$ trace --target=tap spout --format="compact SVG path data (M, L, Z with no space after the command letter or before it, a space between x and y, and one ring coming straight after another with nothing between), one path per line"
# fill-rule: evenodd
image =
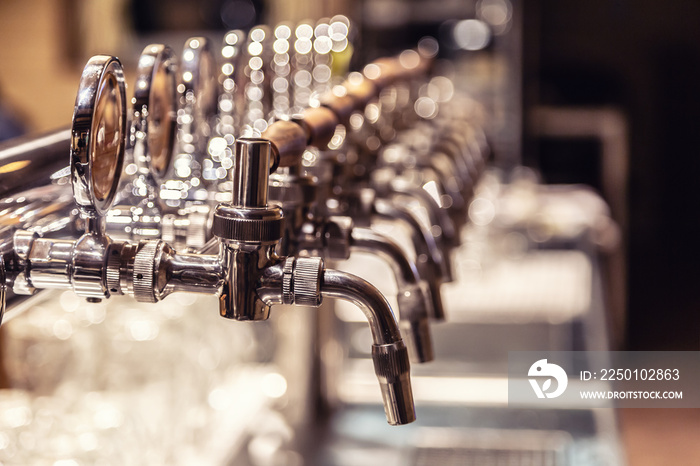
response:
M386 236L367 228L356 227L352 230L351 239L351 249L378 254L393 268L399 290L397 298L400 317L399 324L412 360L420 363L432 361L434 357L432 341L428 324L429 315L428 308L432 306L432 301L429 296L430 290L427 284L421 281L418 271L414 262L407 257L399 245Z
M267 305L282 304L298 304L310 306L319 306L324 297L337 298L352 302L363 311L368 321L373 339L372 354L376 375L379 382L388 423L392 425L402 425L415 421L415 412L411 387L409 356L390 306L382 294L373 285L358 277L344 272L324 268L321 258L302 258L288 257L284 261L266 268L261 276L257 289L257 294Z
M390 425L401 425L415 421L415 412L410 380L410 366L408 352L402 340L390 306L380 292L368 282L354 275L330 269L324 269L321 283L321 292L324 297L332 297L351 301L363 311L369 323L373 338L372 355L376 375L380 384L387 419Z
M450 265L446 260L430 232L426 230L411 211L405 208L398 206L393 202L381 199L376 199L373 206L374 212L378 217L390 220L398 220L404 222L410 229L412 239L418 258L416 264L420 276L428 282L432 304L429 309L433 312L432 319L441 321L445 319L445 313L442 301L440 288L442 281L450 282L452 278Z

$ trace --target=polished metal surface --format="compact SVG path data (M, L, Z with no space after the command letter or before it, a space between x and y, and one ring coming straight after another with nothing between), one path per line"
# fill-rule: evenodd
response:
M164 179L171 167L176 135L176 120L178 103L176 94L177 80L177 59L170 47L160 44L147 45L139 58L133 103L135 134L134 160L142 171L149 172L158 180Z
M28 271L29 257L33 243L38 237L37 233L19 230L15 232L12 237L12 249L6 262L8 266L14 265L12 272L12 287L13 293L21 295L29 295L33 294L37 291L31 284Z
M378 255L386 260L393 270L397 281L398 293L398 309L400 317L399 323L413 362L427 362L433 360L433 351L428 322L429 315L435 315L435 309L430 309L433 305L428 284L422 282L414 262L408 259L401 247L389 238L370 229L362 228L353 228L351 235L351 248Z
M80 238L75 244L71 261L71 280L73 284L73 288L77 295L88 298L97 299L101 299L109 296L109 292L106 285L106 260L108 247L111 241L109 238L100 233L87 233Z
M2 337L13 345L6 369L26 371L28 385L45 376L61 381L52 387L37 383L39 396L16 410L0 396L0 462L23 464L44 459L39 445L50 444L49 462L142 464L345 465L380 463L389 466L410 464L563 463L560 449L541 448L540 440L552 437L571 449L571 435L557 423L583 425L587 441L595 429L587 413L515 412L487 404L503 397L502 388L479 371L500 369L504 361L491 358L507 343L570 342L570 322L521 324L509 292L524 283L514 272L507 291L483 298L494 269L506 255L525 254L526 226L508 230L497 217L480 223L474 199L497 209L500 185L480 186L489 150L482 127L489 113L458 90L455 70L434 62L437 41L421 40L423 46L361 66L352 43L357 31L345 16L227 32L219 55L206 37L189 37L179 60L167 45L149 44L139 58L128 128L122 69L117 58L101 55L89 60L81 79L71 130L0 148L0 323L8 293L35 312ZM412 382L421 420L403 429L389 429L381 418L381 403L389 425L405 425L416 420ZM484 302L493 305L475 317L463 308ZM230 320L266 323L245 325L219 319L213 311L218 303L220 315ZM535 422L542 433L523 432L526 422ZM71 180L78 208L65 196ZM474 8L498 8L500 2L481 2ZM304 445L329 457L302 454ZM451 322L430 328L433 322L445 320L448 310ZM60 414L48 414L51 403L60 407ZM351 250L373 256L351 257Z
M445 315L441 295L441 283L451 281L452 276L451 269L442 252L438 247L432 234L424 228L422 224L411 211L386 200L377 199L373 206L377 216L391 220L397 219L403 221L410 229L413 244L419 257L425 259L416 262L421 277L425 277L428 283L432 305L429 309L434 313L430 316L435 320L445 320Z
M284 261L283 270L283 282L282 287L284 304L295 304L303 306L307 306L318 307L321 303L322 298L321 289L321 276L324 270L322 258L299 258L289 257Z
M173 248L164 241L154 240L141 242L125 247L121 252L118 260L119 264L120 286L123 292L133 295L138 302L159 302L174 292L184 292L214 295L218 294L222 288L224 274L223 265L218 255L177 253Z
M33 286L41 289L46 288L51 288L68 289L71 287L70 270L73 255L74 241L68 240L58 240L38 238L33 241L32 246L27 258L32 267L29 272L30 280Z
M174 292L184 292L217 295L222 288L224 274L223 265L218 255L176 253L171 247L163 246L159 253L158 258L161 264L158 269L155 283L160 300Z
M157 301L155 283L155 276L157 272L156 265L156 256L161 241L154 241L147 241L139 243L137 251L134 257L131 278L132 278L134 298L140 302L149 302L153 303Z
M271 154L271 147L270 142L264 139L246 138L236 140L235 161L235 167L233 182L233 193L232 206L237 207L263 207L267 205L268 188L269 178L268 178Z
M69 153L72 138L70 129L62 129L39 136L23 137L4 142L0 146L0 195L4 198L37 186L43 186L48 183L53 175L68 166L67 154Z
M115 196L121 171L126 139L126 104L123 72L119 61L115 57L99 55L90 59L84 69L76 99L73 120L70 162L74 196L77 204L89 215L102 215L106 213Z
M386 259L394 271L396 278L399 284L401 290L408 284L415 285L420 282L420 276L414 262L408 259L401 247L388 237L368 228L356 227L351 230L350 244L355 250L378 254Z
M261 275L265 269L276 263L278 259L274 251L274 245L254 245L243 243L239 245L224 244L223 249L223 256L224 282L220 297L220 316L231 319L245 321L253 321L268 320L270 312L270 306L259 297L255 290Z
M220 298L220 314L224 317L236 320L265 320L269 318L270 306L260 299L256 291L259 279L265 269L277 263L279 259L275 252L276 245L282 237L283 219L280 207L267 205L267 192L271 151L269 141L261 139L237 139L235 149L235 163L233 175L233 196L231 205L219 205L214 213L213 234L221 239L223 244L221 251L225 276Z
M374 344L379 345L392 344L402 339L391 308L386 299L376 288L368 282L356 276L340 271L328 269L324 271L321 291L324 296L338 298L351 301L362 310L369 324Z
M382 393L385 411L389 425L403 425L413 422L416 418L413 397L410 380L410 369L408 353L406 348L401 340L396 343L372 346L372 357Z

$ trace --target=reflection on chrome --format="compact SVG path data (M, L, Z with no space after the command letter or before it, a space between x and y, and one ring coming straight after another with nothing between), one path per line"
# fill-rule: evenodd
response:
M131 107L127 109L123 67L115 57L100 54L89 60L80 79L71 129L0 146L0 320L3 332L3 368L11 387L0 391L0 462L11 464L333 464L334 454L360 465L367 443L382 451L404 444L400 458L424 458L424 464L440 464L439 448L467 455L497 438L506 441L512 459L538 449L535 458L556 458L576 440L558 426L533 434L517 424L531 414L508 411L504 349L513 341L533 349L537 340L566 350L584 339L591 349L605 349L602 337L574 335L600 302L593 249L615 250L617 229L600 197L584 189L548 190L523 172L520 178L487 167L496 114L483 93L468 93L452 67L438 61L438 40L423 37L415 48L360 64L354 54L359 29L344 15L225 32L219 51L207 36L189 37L180 56L165 44L147 44L138 60ZM477 51L481 58L512 28L514 7L508 0L480 0L474 4L476 17L454 20L444 27L456 50ZM481 410L500 410L496 438L483 434ZM380 404L389 425L419 424L409 428L384 430ZM607 426L606 412L586 425ZM238 2L226 2L227 19ZM565 412L574 425L581 414ZM456 424L446 432L440 421Z

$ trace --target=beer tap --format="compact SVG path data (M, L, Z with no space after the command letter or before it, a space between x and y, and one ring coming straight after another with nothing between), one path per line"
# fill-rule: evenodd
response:
M411 423L415 417L410 381L409 356L390 306L376 288L356 276L324 267L323 259L279 256L275 250L283 235L284 219L281 208L268 204L269 175L275 168L298 165L301 152L288 150L294 146L274 145L268 139L242 138L236 140L232 178L232 202L216 206L211 230L219 243L219 254L198 254L178 253L164 240L114 241L104 231L104 216L114 199L118 186L126 138L126 119L123 74L119 61L115 57L97 56L89 61L82 76L73 120L71 154L71 171L75 200L86 220L87 230L79 240L49 240L25 231L16 231L10 248L4 248L0 268L3 287L9 285L15 293L31 293L41 288L70 289L94 302L118 294L132 295L140 302L156 302L175 292L189 292L218 295L220 315L235 321L266 321L274 304L320 305L323 297L343 298L356 304L365 312L373 336L372 355L388 422L393 425Z
M322 151L320 157L316 157L313 165L309 168L325 185L325 197L333 196L332 203L326 202L327 215L347 215L363 226L369 226L372 218L382 218L405 223L411 232L412 239L419 259L416 263L420 276L428 281L432 303L431 309L433 318L440 320L444 319L440 290L440 283L452 280L448 258L438 246L432 230L422 224L420 219L413 211L389 198L378 197L373 189L364 187L354 179L352 171L357 169L354 165L346 164L332 151ZM358 112L370 102L379 87L358 74L354 74L341 86L335 86L331 92L320 98L322 107L331 110L338 120L348 131L352 131L357 120L364 120ZM414 68L411 72L421 72L427 66L423 64ZM342 158L351 158L347 152ZM302 119L309 120L306 114ZM393 79L401 79L397 76Z
M215 128L219 94L215 59L212 50L211 42L206 37L193 37L186 41L181 57L177 90L179 105L177 113L177 138L172 173L165 181L161 182L160 197L165 206L165 213L162 218L161 237L177 249L200 250L211 239L210 230L212 211L219 183L227 177L226 156L213 160L208 151L209 140Z
M105 233L104 216L111 205L117 192L126 141L126 108L123 73L120 62L114 57L99 55L89 60L83 72L76 101L71 134L70 166L73 194L85 223L85 233L77 240L40 238L37 233L25 230L16 230L11 241L11 247L3 249L6 282L15 294L32 294L38 289L49 288L72 289L79 295L91 301L98 301L109 296L108 281L113 278L107 271L107 261L114 249L114 243Z
M117 205L112 207L105 218L107 231L114 239L134 239L159 238L162 234L162 218L167 212L167 206L163 205L160 196L160 185L165 182L170 173L175 142L177 105L176 91L177 59L169 47L159 44L147 45L139 59L132 103L132 115L125 158L132 160L126 167L126 172L134 176L117 195Z
M386 260L394 272L399 288L398 297L399 323L412 360L416 362L427 362L433 359L432 343L428 325L429 309L432 304L429 286L422 281L414 262L407 258L402 248L389 238L368 228L356 227L350 217L338 216L324 216L315 210L317 199L317 184L314 178L303 174L301 164L291 167L281 168L271 175L269 193L270 199L282 207L286 223L284 234L277 251L285 255L292 255L302 251L318 254L325 258L340 260L348 259L352 251L361 251L373 253ZM331 132L327 136L332 136L332 126L328 126Z
M428 326L429 309L433 304L427 284L421 280L415 264L393 240L369 229L355 226L350 217L328 216L315 208L319 185L313 178L304 174L300 156L299 163L293 166L280 168L270 177L270 198L282 207L286 221L285 233L276 251L284 255L292 255L304 250L331 259L348 259L352 250L375 253L386 260L394 271L400 290L398 297L400 322L413 361L426 362L433 359L432 343ZM277 121L263 133L264 137L270 138L279 144L281 140L298 137L296 151L303 151L307 143L319 148L325 147L334 135L338 124L337 118L333 111L325 108L308 108L290 121ZM280 57L288 49L286 41L292 29L283 24L275 27L276 70L273 84L289 72L281 72L279 64L288 62L288 58ZM323 34L323 22L316 30L321 39L327 38L327 48L313 46L313 50L325 57L323 61L314 58L313 64L318 62L330 71L327 53L331 50L332 40ZM273 102L287 96L274 90ZM276 84L278 90L294 88L293 82L284 86ZM299 29L302 33L298 41L305 41L303 24ZM304 53L308 47L299 46ZM309 136L301 135L305 130Z
M360 82L366 81L375 88L373 102L367 107L373 110L366 113L361 125L350 136L358 145L362 162L367 167L364 173L370 176L370 186L374 188L381 197L390 198L395 195L405 195L419 201L426 211L433 235L442 249L444 260L449 261L451 249L459 243L459 236L456 226L441 204L420 186L402 177L391 176L387 177L377 176L372 177L382 136L381 122L383 122L382 101L386 101L386 93L399 81L407 81L418 70L422 70L429 62L416 51L411 50L404 52L393 60L385 59L378 60L365 66L362 75L356 75L352 78ZM403 115L412 113L401 108L395 101L388 107L394 107L394 112L400 112L404 121L409 118ZM397 102L401 93L396 89ZM376 140L376 144L366 142ZM408 103L411 99L402 99ZM388 118L391 121L398 118Z

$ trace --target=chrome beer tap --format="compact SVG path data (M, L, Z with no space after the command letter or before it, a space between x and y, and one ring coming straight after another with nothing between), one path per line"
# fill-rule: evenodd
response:
M354 228L350 218L319 215L313 208L316 202L317 185L312 178L302 174L301 157L298 164L280 168L270 176L270 199L282 207L286 227L276 250L279 255L295 255L302 251L318 254L325 258L336 259L348 259L351 250L371 250L388 260L395 271L400 285L399 303L400 325L405 334L409 353L414 361L425 362L433 359L432 345L428 327L428 307L432 305L428 287L420 281L415 264L407 258L399 246L389 239L370 230ZM259 102L272 104L272 108L263 107L263 113L289 118L290 108L290 94L298 87L303 91L309 91L305 86L299 86L291 76L290 53L295 64L304 63L304 59L312 59L307 65L317 66L307 77L315 76L325 82L330 79L330 56L332 41L324 32L324 22L315 30L315 42L310 42L308 25L299 25L296 51L290 51L290 37L293 31L287 24L281 24L274 28L274 57L269 61L271 90L264 86L252 87L259 92ZM337 125L337 119L329 108L303 110L300 116L294 117L292 122L279 122L262 134L277 141L285 137L281 132L299 130L300 124L310 135L299 141L299 148L309 142L318 147L326 145L333 136ZM255 83L258 64L253 61L266 54L256 46L256 41L251 40L249 47L252 51L248 66L250 74L251 84ZM296 81L304 83L304 69L296 69ZM325 67L328 75L325 79L316 72L319 67ZM317 47L317 42L327 39L326 47ZM272 98L267 98L264 92L269 92Z
M161 182L160 197L167 210L162 219L162 238L178 249L200 250L211 238L210 231L212 212L218 186L227 176L225 151L216 159L209 154L209 140L215 130L219 91L215 59L210 41L204 37L193 37L186 41L181 58L177 91L179 106L177 113L177 139L172 173L165 181Z
M282 236L284 221L281 209L267 203L269 175L277 166L298 165L300 155L278 147L274 151L270 140L241 138L236 141L231 203L218 205L214 213L213 232L219 243L219 254L198 254L178 253L164 240L114 241L104 233L104 215L114 199L121 171L126 131L124 87L121 67L116 57L98 56L89 61L81 80L72 129L71 172L75 198L88 224L87 232L77 240L47 240L29 232L17 231L10 247L3 247L0 265L1 293L3 298L7 284L16 292L30 293L41 288L73 289L77 294L93 301L119 294L128 294L143 302L156 302L177 291L219 295L219 309L222 316L233 320L254 321L266 320L274 304L319 305L324 296L348 300L363 308L373 336L372 355L388 421L392 425L411 423L415 417L410 381L409 357L391 308L383 297L371 284L350 274L325 268L321 258L280 257L275 250Z
M83 72L76 101L71 134L70 167L74 197L85 223L85 233L77 240L40 238L36 232L19 230L14 233L9 247L3 249L6 282L15 294L33 294L36 290L45 288L72 289L79 295L91 301L98 301L111 295L108 284L111 278L107 272L107 261L114 249L114 243L105 233L104 215L112 204L117 191L126 140L126 108L123 73L120 62L114 57L99 55L90 59Z
M134 177L124 185L117 196L117 204L110 209L105 219L107 232L115 239L135 239L160 238L162 234L162 219L169 209L163 203L160 196L160 188L170 174L176 134L177 99L176 95L177 77L177 58L169 47L159 44L147 45L139 59L132 103L132 114L125 159L130 160L125 171Z
M384 123L400 119L391 116L392 112L401 114L401 120L409 119L404 115L412 113L401 108L400 101L409 102L408 98L400 99L402 89L393 84L407 81L417 72L424 72L430 60L423 57L416 51L410 50L402 53L394 59L381 59L367 65L363 71L363 75L357 74L353 79L359 82L366 81L375 88L373 102L369 104L362 122L351 135L359 149L361 159L366 166L364 172L365 176L370 176L370 186L374 188L381 197L390 198L395 195L405 195L417 200L421 203L428 215L432 233L441 246L444 260L449 261L450 250L459 243L458 231L453 221L440 203L418 185L402 177L371 177L377 158L377 151L381 146L379 141L393 139L394 132L388 137L382 137ZM390 108L388 119L382 114L382 100L389 101L389 105L383 105ZM387 99L386 92L394 87L394 99Z
M332 204L326 202L327 214L350 215L357 223L368 227L372 218L384 218L405 223L409 227L418 258L416 264L420 276L428 280L433 303L430 307L434 319L441 320L445 317L440 293L440 284L451 279L450 267L431 230L423 224L413 211L391 199L377 197L373 190L355 182L351 171L357 169L355 165L344 163L332 152L322 152L320 157L316 157L311 169L316 176L325 184L324 193L328 197L332 196ZM356 73L346 81L343 86L337 86L329 93L321 97L322 106L332 110L347 131L352 131L352 127L361 127L356 122L364 119L358 111L368 104L379 87ZM350 159L352 148L344 147L341 159Z
M427 362L433 359L432 342L428 326L429 309L433 304L428 285L422 281L414 262L407 258L402 248L389 238L368 228L356 227L350 217L326 216L316 208L318 184L315 179L302 173L301 162L295 166L278 169L270 178L270 198L282 207L287 226L278 249L283 255L292 255L302 251L318 254L325 258L341 260L348 259L352 251L363 251L376 254L388 262L394 272L399 288L398 301L399 323L413 362ZM335 124L326 124L323 132L317 127L311 142L320 147L332 137ZM335 117L329 109L316 109L305 112L306 128L310 127L310 121L324 121L324 118L310 116L320 113L331 123ZM280 140L278 135L268 133L274 140Z
M318 306L324 296L347 299L362 307L369 321L373 336L373 358L382 389L386 413L390 424L404 424L414 419L410 388L408 354L389 306L379 292L368 283L349 274L324 268L322 258L281 257L275 251L283 235L284 219L281 209L267 203L269 171L276 166L295 163L295 155L280 151L272 158L273 148L268 140L240 138L236 143L231 204L220 204L214 213L213 233L221 243L219 255L176 254L163 242L140 242L135 253L122 254L120 271L126 285L126 292L146 301L157 301L175 291L187 291L219 294L220 315L234 320L251 321L267 320L273 304L294 304Z

